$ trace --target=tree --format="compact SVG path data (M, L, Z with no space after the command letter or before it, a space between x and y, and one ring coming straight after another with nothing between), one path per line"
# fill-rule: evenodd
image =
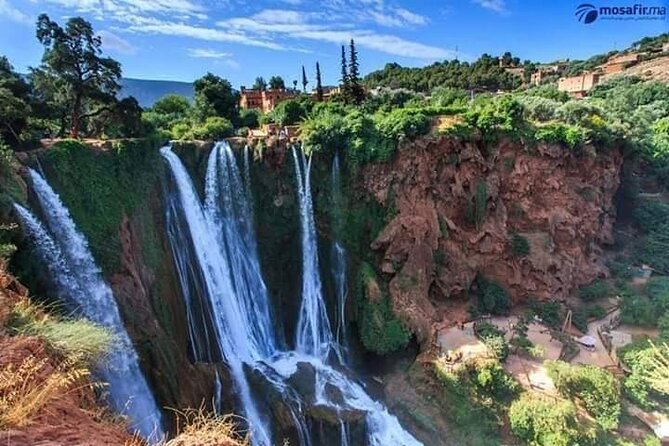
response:
M346 46L342 45L341 50L341 74L340 85L342 86L342 90L346 90L348 85L348 79L349 81L347 66L345 47Z
M207 74L194 82L195 98L195 114L197 119L204 121L207 117L212 116L224 117L233 123L237 121L239 99L238 94L227 80L215 75L211 73Z
M293 90L296 91L297 91L298 80L294 80L292 81L293 85Z
M351 39L350 44L348 71L348 95L350 101L357 104L361 103L364 99L365 94L364 89L360 83L358 57L353 38Z
M285 83L282 77L280 76L272 76L269 80L269 85L271 89L280 90L286 89L285 88Z
M306 75L306 72L304 66L302 66L302 82L303 90L306 94L306 89L308 82Z
M20 143L21 137L21 133L27 124L27 119L30 112L29 99L30 87L13 69L7 58L3 56L0 59L0 139L5 141L11 145Z
M176 94L169 94L162 97L154 103L152 110L157 113L182 117L186 115L190 108L190 103L186 97Z
M253 85L252 84L252 89L259 90L266 90L267 86L267 82L265 80L262 76L258 76L260 77L256 77L256 78Z
M80 17L75 17L68 20L66 27L62 28L45 14L41 14L38 19L36 37L45 47L42 68L58 81L62 90L60 94L66 96L70 104L70 134L74 137L78 137L82 123L86 119L109 110L115 102L115 95L120 87L121 68L119 63L112 58L102 57L101 38L93 34L93 29L90 23Z
M316 64L316 84L317 100L322 102L323 98L323 91L321 75L319 63L318 61Z

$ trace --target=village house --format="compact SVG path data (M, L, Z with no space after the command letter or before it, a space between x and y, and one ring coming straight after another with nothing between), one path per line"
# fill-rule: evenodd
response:
M585 97L588 91L596 85L598 84L603 74L599 72L588 72L578 76L560 78L558 82L558 90L566 92L573 97L577 98L581 98Z
M640 54L636 53L631 54L627 54L611 57L603 66L603 70L605 74L612 74L619 73L632 66L636 65L640 60Z
M248 89L241 85L240 94L240 108L245 109L256 109L264 113L270 112L282 101L296 97L299 93L295 90L281 89L267 89L263 90L257 89Z
M560 74L566 69L566 63L562 62L557 63L552 65L539 67L537 71L532 74L530 80L531 84L538 86L544 81L547 77Z

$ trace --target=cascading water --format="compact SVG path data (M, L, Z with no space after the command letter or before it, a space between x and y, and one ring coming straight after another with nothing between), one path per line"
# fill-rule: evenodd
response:
M68 296L65 301L75 313L110 329L115 335L114 345L105 362L96 372L109 386L108 400L114 409L130 418L131 428L150 441L155 442L162 440L161 414L139 366L138 358L123 324L111 289L104 281L89 249L86 239L77 229L67 209L53 190L42 176L30 168L29 172L35 193L41 206L49 231L27 210L17 205L16 209L28 233L35 239L38 250L48 265L59 294Z
M211 313L216 344L219 354L226 359L236 386L243 409L256 444L267 445L271 444L270 433L254 402L244 370L244 364L252 364L261 359L263 354L267 349L259 335L264 330L258 329L254 313L247 311L253 305L242 302L231 277L230 264L237 260L228 261L230 255L240 255L234 249L230 249L222 244L226 231L238 227L217 228L211 218L216 218L220 224L220 215L211 208L217 204L219 175L215 173L215 168L208 168L207 197L207 212L201 204L188 173L176 154L167 146L159 150L167 163L176 187L175 194L179 207L168 206L168 216L177 226L176 234L188 234L192 248L193 258L185 261L197 266L197 280L201 286ZM185 295L190 295L191 278L180 273L181 287ZM174 239L174 233L169 231L168 235L174 251L180 252L179 244L185 236ZM218 157L218 148L209 160L213 165ZM180 215L169 215L177 211Z
M347 254L345 249L340 240L342 233L342 203L341 178L339 158L339 154L337 152L332 161L330 193L331 200L332 223L334 238L331 254L331 270L335 287L337 306L337 319L336 338L340 351L339 355L342 359L345 356L341 350L346 350L346 341L347 337L346 326L347 271Z
M332 333L323 296L319 268L316 234L311 197L310 175L311 163L311 158L307 159L301 150L299 158L297 152L293 147L293 156L295 164L300 210L302 258L302 301L299 314L297 330L296 349L299 353L313 356L325 360L334 344Z
M281 350L273 327L268 296L259 265L251 207L248 152L245 157L243 181L232 151L227 143L218 143L209 155L205 185L205 205L201 204L191 180L179 159L168 146L161 150L176 185L167 201L168 222L174 223L168 233L177 264L188 265L179 276L187 306L196 305L195 299L189 288L196 284L203 292L202 296L209 302L198 307L210 309L217 346L229 365L252 434L251 439L254 445L271 445L269 427L259 413L244 372L243 362L279 393L295 425L297 438L301 446L315 445L303 408L306 404L326 406L336 413L348 410L365 412L369 444L374 446L401 445L413 446L420 445L381 404L371 399L361 385L327 364L330 351L336 348L323 297L318 264L317 243L309 182L310 161L294 152L299 194L303 253L303 300L299 318L295 352ZM289 382L301 363L309 363L317 378L313 401L307 401ZM326 389L332 386L340 390L343 401L333 401ZM341 422L341 446L349 445L347 425ZM192 326L191 336L201 327Z

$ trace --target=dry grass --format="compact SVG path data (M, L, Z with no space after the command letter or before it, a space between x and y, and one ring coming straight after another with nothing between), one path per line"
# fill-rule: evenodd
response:
M189 409L182 411L175 411L177 418L177 425L182 425L182 428L176 437L166 443L165 446L249 446L249 436L239 433L234 421L234 416L230 415L224 415L220 416L206 413L203 407L199 409Z
M86 380L90 374L89 369L76 367L77 360L71 359L66 360L53 370L49 371L48 359L38 359L31 355L24 359L20 365L10 364L0 371L0 428L19 427L29 424L33 415L51 401L69 392L77 390Z

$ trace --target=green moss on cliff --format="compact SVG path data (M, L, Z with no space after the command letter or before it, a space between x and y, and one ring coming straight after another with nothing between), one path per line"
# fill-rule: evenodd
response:
M368 263L361 263L360 268L358 282L358 306L359 318L358 323L362 342L365 348L377 354L385 354L403 349L407 346L410 338L410 332L406 327L396 316L393 311L389 297L382 290L374 269ZM374 290L378 291L378 296L373 296Z
M121 250L119 231L122 218L138 211L143 214L149 211L149 197L157 184L162 168L156 142L149 140L123 141L115 142L111 150L94 150L76 140L66 140L56 144L41 157L40 161L46 172L48 178L63 200L80 229L88 239L92 252L105 274L110 274L118 269ZM142 226L146 233L145 247L150 266L158 265L157 254L157 237L154 226L149 223ZM151 216L144 215L142 222Z

